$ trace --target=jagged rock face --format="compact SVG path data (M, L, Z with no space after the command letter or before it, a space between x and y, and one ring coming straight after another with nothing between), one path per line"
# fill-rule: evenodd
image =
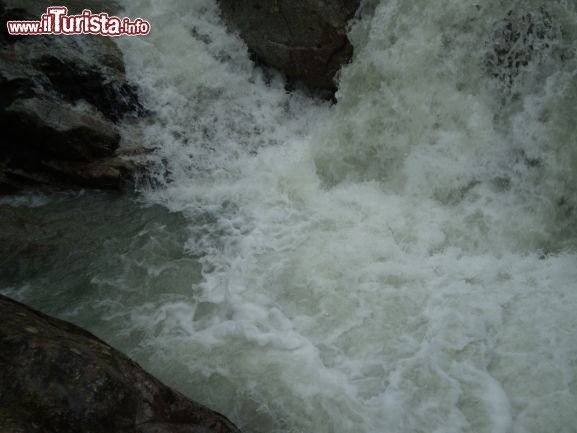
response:
M325 94L333 94L336 89L335 75L342 65L350 60L352 53L352 47L346 35L347 23L354 15L360 4L359 0L219 0L223 15L230 27L238 31L258 61L281 70L290 79L301 80L313 88L319 90Z
M123 178L130 170L128 164L121 170L116 171L117 178L110 177L111 171L101 179L97 171L73 170L61 171L58 167L77 161L81 165L92 163L95 159L113 157L121 141L116 122L124 116L141 110L134 87L127 82L122 54L111 38L87 35L69 36L10 36L5 25L0 30L0 127L2 131L2 143L0 147L0 187L17 189L27 184L77 184L81 186L116 187L125 182ZM37 20L51 3L39 0L16 1L12 0L0 0L0 16L2 23L11 20ZM81 5L73 0L58 3L69 7L70 13L81 12ZM112 11L113 3L100 1L99 10ZM83 176L75 177L73 172L82 172Z
M95 433L239 433L238 429L225 417L189 399L167 387L146 372L137 364L88 332L69 323L52 318L0 295L0 367L2 374L0 381L0 433L75 433L81 431Z

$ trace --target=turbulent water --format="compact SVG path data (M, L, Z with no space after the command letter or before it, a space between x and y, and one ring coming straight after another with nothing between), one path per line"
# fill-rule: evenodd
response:
M153 149L154 187L142 186L142 197L135 201L93 192L59 197L25 196L1 201L0 206L9 221L19 221L27 247L4 256L3 292L87 327L122 349L170 385L224 413L247 433L414 433L418 432L577 433L577 5L574 1L366 0L350 30L356 56L341 72L337 105L316 101L299 92L287 94L281 78L273 72L255 69L241 40L225 30L213 0L125 0L126 16L147 18L153 26L149 37L119 39L131 78L140 85L142 101L153 113L149 119L125 125L124 139Z

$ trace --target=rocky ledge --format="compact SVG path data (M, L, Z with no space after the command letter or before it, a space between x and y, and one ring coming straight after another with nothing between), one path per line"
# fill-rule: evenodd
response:
M75 433L79 432L110 433L239 433L238 429L225 417L191 400L164 385L141 368L138 364L88 332L74 325L48 316L0 295L0 368L2 372L0 383L0 433Z
M37 20L51 3L45 0L0 0L0 20L4 25L0 30L0 127L2 131L2 144L0 148L0 191L12 191L41 185L116 188L122 187L137 168L117 156L120 140L118 121L127 116L136 115L143 111L138 101L135 88L127 81L122 54L112 38L97 36L10 36L4 23L9 20ZM83 10L79 1L62 1L57 4L68 6L71 14ZM99 10L113 12L116 6L109 1L99 2Z

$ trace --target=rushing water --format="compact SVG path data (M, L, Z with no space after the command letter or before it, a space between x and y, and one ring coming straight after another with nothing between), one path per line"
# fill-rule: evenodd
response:
M335 107L298 93L286 94L280 77L254 68L240 39L224 30L214 0L125 0L126 15L150 20L153 30L147 37L120 40L131 78L140 84L142 100L154 115L138 124L126 125L125 138L153 149L156 188L143 188L139 201L93 193L55 197L25 196L1 201L6 220L25 224L11 238L26 240L23 248L4 247L2 291L87 327L124 350L170 385L224 413L248 433L385 433L407 432L577 433L577 119L577 9L575 1L366 0L351 31L356 57L343 69Z

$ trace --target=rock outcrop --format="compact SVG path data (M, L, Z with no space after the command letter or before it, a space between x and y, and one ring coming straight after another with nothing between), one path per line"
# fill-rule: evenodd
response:
M238 429L225 417L189 399L164 385L127 357L86 331L69 323L52 318L0 295L0 367L2 374L0 381L0 433L70 433L84 432L99 433L239 433Z
M18 1L12 0L0 0L0 21L4 24L0 31L0 127L2 134L0 149L0 190L18 189L31 185L74 185L113 188L122 186L135 167L115 157L120 138L116 122L125 116L141 112L134 87L126 80L122 53L111 38L87 35L69 36L13 36L8 34L5 23L9 20L37 20L52 2L37 0ZM64 1L58 3L69 7L69 13L80 13L82 8L78 1ZM99 10L112 11L114 5L109 2L99 2Z
M355 14L361 0L218 0L225 20L230 27L238 32L258 61L281 70L290 80L301 80L309 86L327 96L332 96L336 90L335 75L343 64L349 62L353 49L347 37L347 23Z

